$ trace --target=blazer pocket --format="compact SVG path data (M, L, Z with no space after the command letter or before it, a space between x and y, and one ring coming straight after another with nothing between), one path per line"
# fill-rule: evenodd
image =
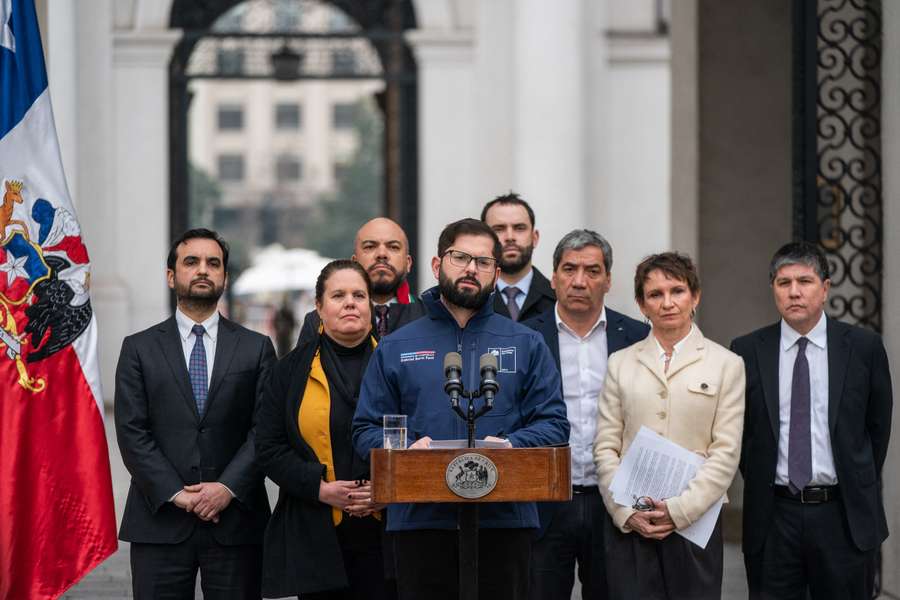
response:
M712 383L702 382L690 383L688 386L688 391L712 397L716 396L718 392L718 386Z

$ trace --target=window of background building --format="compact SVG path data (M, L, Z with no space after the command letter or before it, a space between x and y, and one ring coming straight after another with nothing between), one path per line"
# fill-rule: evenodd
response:
M356 64L355 55L351 49L345 48L338 48L340 49L333 50L331 55L333 71L338 74L351 74L355 72L356 68Z
M276 178L279 183L296 182L302 178L302 163L299 157L286 154L278 156L276 163Z
M221 131L235 131L243 129L243 109L241 106L232 104L223 104L218 107L218 114L217 118L218 128Z
M243 180L245 168L243 156L238 154L223 154L218 156L218 175L220 180L232 182Z
M300 128L302 115L300 105L295 103L280 103L276 105L275 116L275 121L276 129L283 130L294 130Z
M241 75L244 69L244 51L240 48L218 48L216 57L219 74L224 76L231 75Z
M334 128L339 129L347 129L353 127L355 114L355 108L354 104L348 103L335 103L332 108L332 123Z

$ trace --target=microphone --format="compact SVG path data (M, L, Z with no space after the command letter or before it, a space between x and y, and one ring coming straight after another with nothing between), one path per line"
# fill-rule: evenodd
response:
M459 403L459 397L463 390L463 386L460 379L461 375L462 361L461 355L456 352L450 352L445 355L444 362L444 373L445 379L444 390L450 397L452 407L458 407Z
M498 360L496 355L490 353L486 353L481 356L479 361L481 380L480 388L481 394L485 399L486 407L492 407L495 394L499 391L499 385L496 380L496 376L498 368Z

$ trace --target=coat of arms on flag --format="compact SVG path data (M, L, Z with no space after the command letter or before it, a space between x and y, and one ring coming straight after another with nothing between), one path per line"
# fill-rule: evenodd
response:
M0 600L24 598L55 599L116 550L115 519L97 351L97 327L90 301L90 263L65 180L57 140L34 4L32 0L0 0L0 277L0 483L0 501Z
M20 386L33 392L43 391L47 382L28 376L26 363L41 360L59 351L84 332L91 320L92 312L88 294L89 283L88 256L81 239L77 222L69 212L42 199L27 203L32 206L31 219L13 219L13 209L16 204L23 204L24 185L21 181L9 179L4 181L5 191L0 209L0 343L7 345L5 355L16 362ZM31 229L37 229L37 239L32 239ZM15 311L21 304L25 310Z

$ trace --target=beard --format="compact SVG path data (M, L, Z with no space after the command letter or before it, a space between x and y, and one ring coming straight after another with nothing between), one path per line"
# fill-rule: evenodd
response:
M504 252L508 248L515 248L519 251L519 255L515 258L511 259L505 259L502 254L499 264L500 270L505 274L513 274L522 270L525 266L529 264L532 258L534 247L533 243L524 247L513 244L509 244L504 248Z
M178 302L197 307L209 307L217 304L224 291L224 285L217 286L210 279L200 280L195 280L186 286L176 282L174 290ZM209 283L209 288L200 289L194 286L199 281L205 281Z
M488 286L482 286L480 282L476 279L468 276L461 277L452 282L442 269L439 273L439 290L441 295L450 303L462 308L476 310L484 306L493 291L494 285L493 281ZM458 284L463 281L471 282L478 286L478 291L473 291L463 290L458 288Z
M375 262L368 270L371 286L372 295L385 296L395 296L396 292L407 276L407 271L399 272L391 265L385 262ZM388 275L380 271L375 271L376 266L388 267L392 275Z

